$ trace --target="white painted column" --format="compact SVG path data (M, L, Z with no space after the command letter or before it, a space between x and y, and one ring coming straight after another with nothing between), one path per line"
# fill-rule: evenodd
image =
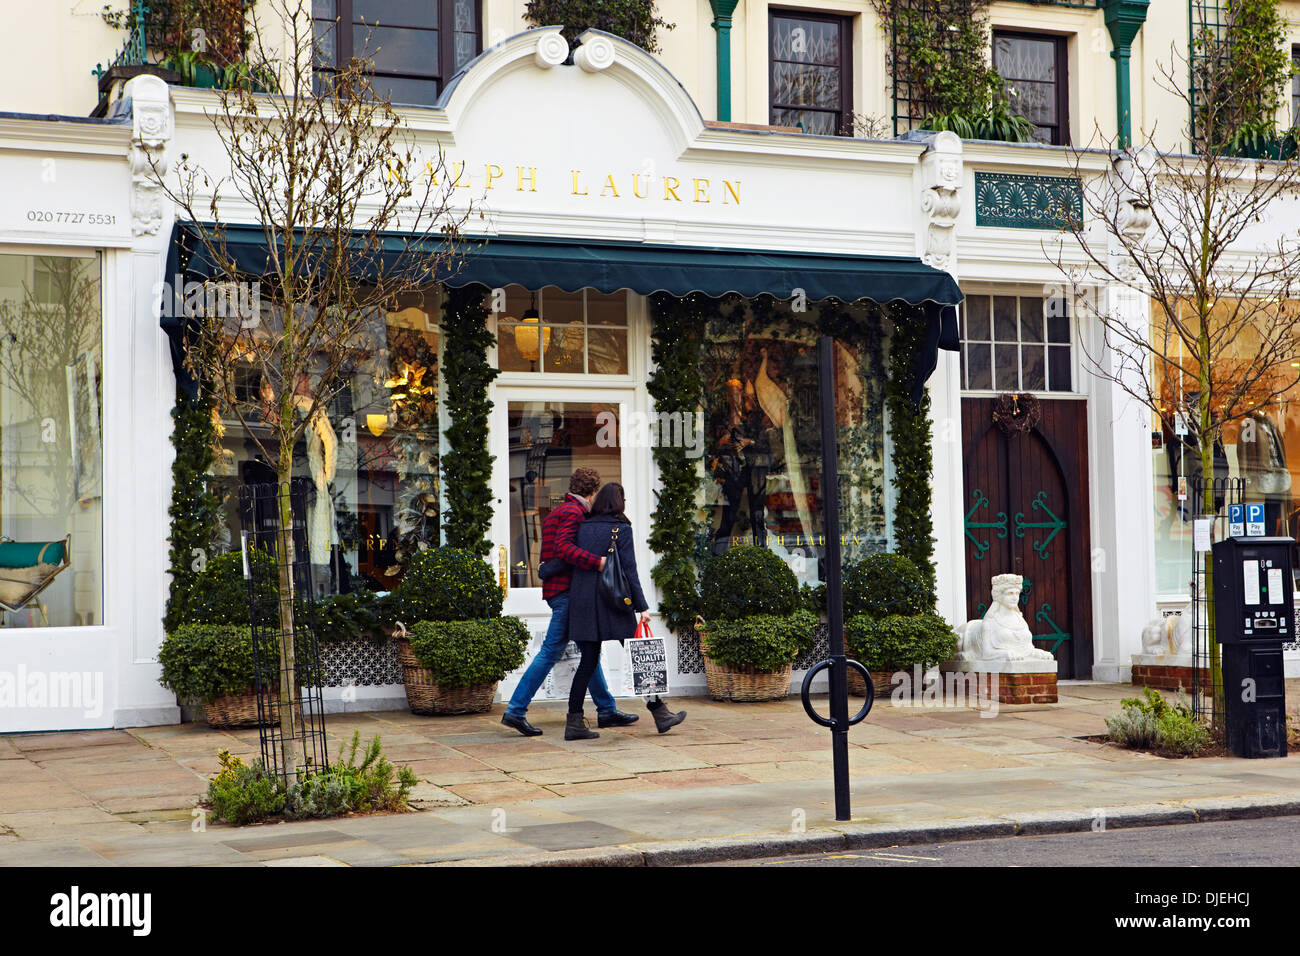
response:
M966 618L965 548L963 541L963 456L962 443L960 361L958 353L939 351L937 366L927 385L931 402L931 441L933 460L931 514L933 527L938 613L951 623L960 625ZM918 171L921 226L917 236L918 253L926 263L958 277L959 263L956 226L962 203L963 164L962 143L953 133L936 133L927 151L922 155Z
M1105 375L1119 372L1114 356L1103 351L1102 333L1095 320L1079 332L1091 355L1100 358L1101 375L1089 375L1090 397L1089 447L1091 451L1090 496L1092 552L1094 679L1105 681L1129 681L1132 655L1140 650L1142 624L1155 615L1155 582L1153 525L1153 468L1150 448L1151 412ZM1100 292L1099 308L1137 330L1149 327L1149 299L1131 290L1113 286Z
M170 525L171 465L174 459L171 412L175 401L175 385L167 339L160 327L155 305L157 284L162 281L174 215L160 189L150 185L154 169L166 170L167 148L174 127L168 87L156 77L143 76L129 81L125 92L132 100L133 136L130 150L133 249L120 254L123 287L115 298L116 309L105 320L112 327L104 341L117 343L106 355L107 378L114 375L126 387L115 391L123 400L113 410L115 451L106 454L107 469L117 472L115 500L108 501L105 566L106 604L114 610L121 640L114 727L178 722L180 717L174 694L157 684L161 669L156 658L164 637L162 620L169 591L168 558Z

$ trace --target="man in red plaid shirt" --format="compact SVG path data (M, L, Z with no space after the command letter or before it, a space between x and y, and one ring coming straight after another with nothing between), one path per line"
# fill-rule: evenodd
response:
M550 512L543 524L539 571L543 578L543 597L551 608L552 615L546 636L538 652L521 678L502 718L502 723L526 736L539 736L543 732L526 720L526 711L534 696L555 664L560 660L568 641L567 628L568 594L574 566L600 571L607 559L574 545L577 528L585 518L600 484L599 473L594 469L582 466L573 472L565 500ZM620 712L607 686L602 670L598 666L588 686L597 710L599 727L623 726L638 721L638 716Z

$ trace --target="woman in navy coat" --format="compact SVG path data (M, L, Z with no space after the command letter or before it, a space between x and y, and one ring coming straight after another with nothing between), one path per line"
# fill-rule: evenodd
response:
M590 679L598 666L602 642L616 640L622 642L635 636L640 621L649 619L648 605L641 587L636 563L632 528L624 513L625 503L624 489L619 483L609 482L597 494L587 517L578 528L574 543L578 547L599 555L617 553L628 583L631 602L626 608L616 608L599 592L600 571L574 567L569 594L568 635L581 649L582 656L571 687L565 740L597 738L599 734L587 729L583 717L583 705ZM673 714L657 696L646 705L654 717L658 731L662 734L686 718L685 711Z

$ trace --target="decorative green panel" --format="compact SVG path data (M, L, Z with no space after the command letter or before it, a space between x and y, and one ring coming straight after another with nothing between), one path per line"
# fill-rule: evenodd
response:
M1082 200L1079 182L1076 178L1011 174L975 171L976 226L1059 230L1082 221Z

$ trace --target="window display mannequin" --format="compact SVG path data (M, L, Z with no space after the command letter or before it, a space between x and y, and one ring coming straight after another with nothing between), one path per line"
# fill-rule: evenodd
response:
M725 382L725 403L715 414L711 430L715 437L714 454L709 463L711 475L721 484L725 503L719 525L714 536L714 551L719 554L726 549L733 528L740 513L741 502L747 494L752 539L755 544L762 544L766 536L764 521L767 475L771 465L771 454L766 417L758 407L751 387L747 392L739 378L733 377Z

